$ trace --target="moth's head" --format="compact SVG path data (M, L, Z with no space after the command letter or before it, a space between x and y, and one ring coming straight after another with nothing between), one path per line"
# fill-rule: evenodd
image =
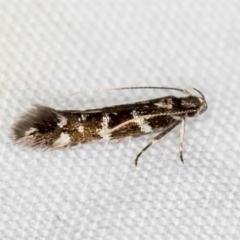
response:
M183 97L181 101L181 105L185 110L186 108L186 115L189 117L196 117L198 116L207 110L208 106L204 96L199 90L195 89L193 90L197 91L201 96L200 97L198 96L190 95L184 98Z

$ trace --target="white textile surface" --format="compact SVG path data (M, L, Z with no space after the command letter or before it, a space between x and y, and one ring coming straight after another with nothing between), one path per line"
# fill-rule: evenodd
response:
M0 140L0 239L58 239L105 239L151 239L239 239L240 233L240 103L239 99L240 77L240 0L234 0L124 0L58 0L7 0L1 0L0 8ZM179 126L150 148L141 156L138 167L134 168L134 158L153 135L132 140L128 148L128 139L118 143L110 141L104 150L104 141L57 151L38 151L15 145L9 137L9 129L18 116L31 107L35 102L59 109L86 109L143 100L176 93L172 91L152 90L141 90L85 93L73 94L87 88L102 87L126 87L128 86L164 86L184 88L194 93L193 87L202 91L206 97L209 107L205 113L196 118L187 119L184 143L184 155L185 163L181 164L178 154Z

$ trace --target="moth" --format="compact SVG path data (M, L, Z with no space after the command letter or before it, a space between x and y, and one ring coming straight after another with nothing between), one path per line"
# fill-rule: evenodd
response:
M109 106L101 108L84 110L57 110L46 106L36 105L31 109L20 117L12 126L12 136L15 142L24 146L35 148L48 149L54 150L89 143L100 139L111 140L115 139L120 140L127 137L139 137L146 134L156 133L149 143L137 154L135 161L135 166L137 166L139 157L145 151L154 143L164 136L178 125L180 125L180 140L179 151L180 159L183 163L183 144L185 121L186 117L197 117L207 110L208 106L204 96L199 90L194 89L200 96L193 95L185 89L166 87L127 87L125 88L117 88L109 90L140 89L163 89L179 91L185 94L185 96L179 97L171 95L127 104Z

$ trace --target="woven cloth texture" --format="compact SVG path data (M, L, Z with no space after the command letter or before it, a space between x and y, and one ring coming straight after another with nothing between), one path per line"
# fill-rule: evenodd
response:
M239 99L240 75L240 0L212 0L208 1L196 0L127 0L91 0L56 0L42 1L38 0L8 1L1 0L0 5L0 156L0 239L49 239L53 240L98 239L111 240L134 239L240 239L240 153L239 149L240 137L240 103ZM172 91L152 90L140 90L104 92L104 91L73 94L84 89L99 87L125 87L129 86L164 86L184 88L194 93L193 87L202 91L206 97L209 107L204 114L196 118L187 119L184 143L184 155L185 163L181 164L178 153L179 137L179 126L142 154L138 167L134 168L134 159L152 136L132 139L129 145L127 138L119 143L111 142L104 148L105 143L100 141L78 147L55 151L37 151L19 146L14 144L9 136L9 129L19 115L37 103L60 109L86 109L149 99L176 93Z

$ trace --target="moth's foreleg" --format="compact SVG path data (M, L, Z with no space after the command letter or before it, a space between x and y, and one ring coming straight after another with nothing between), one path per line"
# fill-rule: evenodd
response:
M140 157L142 153L148 149L152 144L159 140L169 132L176 126L181 123L181 120L176 120L173 124L169 125L171 126L167 128L162 132L152 139L150 143L140 151L135 160L135 167L137 167L139 157Z
M180 138L179 151L180 159L182 162L183 163L184 163L183 156L183 144L185 129L185 118L183 117L181 121L180 134Z

